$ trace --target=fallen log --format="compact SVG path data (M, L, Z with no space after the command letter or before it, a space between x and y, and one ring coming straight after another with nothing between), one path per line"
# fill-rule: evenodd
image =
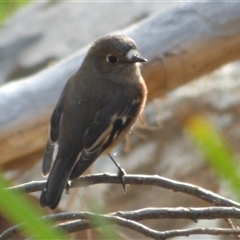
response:
M240 58L240 3L236 2L229 3L227 2L218 3L210 2L186 4L180 7L174 7L163 13L151 16L144 20L119 32L127 35L133 38L137 43L143 56L149 60L147 64L143 66L142 70L149 92L148 101L158 97L217 68L222 65ZM30 162L43 156L43 149L46 143L48 123L52 111L63 87L70 75L78 69L86 53L86 47L84 49L56 64L26 79L19 80L5 85L0 89L0 163L2 167L11 167L16 165L20 166L24 163Z

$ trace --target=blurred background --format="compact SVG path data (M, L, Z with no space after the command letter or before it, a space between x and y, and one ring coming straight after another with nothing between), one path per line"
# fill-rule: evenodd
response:
M239 160L240 118L240 62L236 61L225 65L215 71L164 95L160 98L148 102L143 115L125 141L116 148L114 157L127 172L133 174L155 174L172 179L195 184L234 199L234 194L230 191L226 182L222 181L207 163L203 154L197 147L185 129L186 119L193 115L201 114L207 117L222 133L235 156ZM8 89L10 96L15 90L15 81L23 81L41 71L49 68L60 61L69 57L87 46L97 38L109 33L123 29L155 14L160 14L172 8L188 4L176 1L150 2L77 2L55 1L33 1L13 2L0 2L0 83L3 89ZM63 196L60 206L56 211L84 211L99 208L106 212L132 210L147 207L187 207L208 206L208 204L198 199L180 193L176 193L155 187L129 186L128 193L124 194L121 185L106 184L70 191L70 197ZM42 147L37 154L21 157L18 163L12 163L10 159L2 161L7 151L19 151L14 149L0 150L0 164L5 176L15 185L26 182L44 179L41 174L41 161L44 150ZM200 221L196 224L188 220L168 220L146 221L149 226L159 230L166 230L178 228L211 226L209 221ZM103 156L91 168L91 173L106 172L114 173L118 171L108 158ZM143 236L132 231L116 227L120 239L139 239ZM100 239L98 231L90 231L70 235L74 239ZM20 129L17 138L4 138L2 133L2 143L18 141L20 148L30 148L22 138ZM43 129L41 139L47 139L48 125L44 124L36 127ZM0 226L0 231L6 229L9 224L2 218ZM211 221L212 226L225 226L223 221ZM12 109L1 111L2 117L11 114ZM32 194L33 201L38 204L39 193ZM61 83L55 97L56 101L64 84ZM15 102L14 108L21 104L29 104L24 102ZM52 110L46 113L49 118L54 106L50 106ZM0 131L6 127L0 124ZM201 236L202 240L210 237ZM199 239L195 236L188 239ZM40 140L36 135L36 142Z

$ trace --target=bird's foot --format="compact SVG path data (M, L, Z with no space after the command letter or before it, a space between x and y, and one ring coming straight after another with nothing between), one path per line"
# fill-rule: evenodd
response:
M71 183L72 182L68 181L65 188L65 195L68 196L69 195L69 191L71 184Z
M118 177L119 177L123 187L125 195L127 192L127 187L125 183L124 177L126 173L126 171L122 168L121 167L113 158L109 153L108 155L112 161L118 169Z

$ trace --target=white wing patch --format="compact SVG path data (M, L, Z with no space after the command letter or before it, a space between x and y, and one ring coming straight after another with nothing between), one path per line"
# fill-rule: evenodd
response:
M57 142L54 144L54 147L52 160L55 160L58 152L59 146Z

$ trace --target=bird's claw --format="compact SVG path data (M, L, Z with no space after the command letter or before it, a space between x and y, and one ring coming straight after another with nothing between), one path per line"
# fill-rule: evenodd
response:
M125 195L127 192L127 185L125 183L124 177L126 173L126 171L122 168L119 166L118 171L118 177L119 177L123 187Z
M65 189L65 195L68 196L69 194L69 190L71 185L70 182L67 182Z
M112 161L118 169L118 175L122 184L124 191L125 195L127 193L127 189L124 179L124 177L126 173L126 171L122 168L120 166L113 158L109 153L108 155Z

